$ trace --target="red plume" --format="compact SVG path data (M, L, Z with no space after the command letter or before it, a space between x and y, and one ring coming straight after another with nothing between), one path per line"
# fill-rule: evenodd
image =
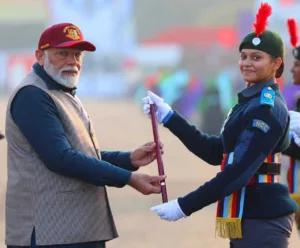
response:
M297 44L298 44L298 40L297 25L296 20L294 18L290 18L287 23L288 25L288 29L290 36L290 42L293 47L296 48Z
M254 29L255 34L256 32L257 37L261 35L265 30L268 24L267 20L268 18L272 13L272 6L267 3L261 3L261 5L256 15L256 21L253 25Z

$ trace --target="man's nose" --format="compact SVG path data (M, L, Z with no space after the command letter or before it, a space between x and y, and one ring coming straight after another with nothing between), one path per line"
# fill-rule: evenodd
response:
M75 54L70 54L67 59L67 64L70 65L76 65L77 63L77 61L74 55Z

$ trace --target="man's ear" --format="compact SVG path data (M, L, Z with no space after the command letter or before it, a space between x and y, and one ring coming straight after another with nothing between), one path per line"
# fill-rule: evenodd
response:
M35 55L37 62L42 66L44 65L45 53L45 52L40 50L36 50Z

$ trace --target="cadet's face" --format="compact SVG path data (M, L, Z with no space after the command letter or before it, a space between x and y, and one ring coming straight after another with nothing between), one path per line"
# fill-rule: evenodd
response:
M274 78L277 70L280 66L281 64L280 60L282 59L277 59L273 60L270 55L264 52L258 50L252 49L242 49L240 56L239 65L240 69L243 79L247 82L252 82L256 83L272 78Z
M300 60L296 60L295 59L294 64L291 70L291 71L293 75L293 83L296 85L300 85Z

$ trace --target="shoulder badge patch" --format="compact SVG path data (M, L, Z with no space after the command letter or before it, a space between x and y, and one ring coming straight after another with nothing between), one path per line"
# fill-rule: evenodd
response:
M261 130L265 133L267 133L268 132L270 128L268 124L265 122L261 120L255 119L253 121L253 127L255 127Z
M267 87L263 89L261 93L260 101L260 105L268 105L272 107L274 107L275 95L275 94L274 90L270 87Z

